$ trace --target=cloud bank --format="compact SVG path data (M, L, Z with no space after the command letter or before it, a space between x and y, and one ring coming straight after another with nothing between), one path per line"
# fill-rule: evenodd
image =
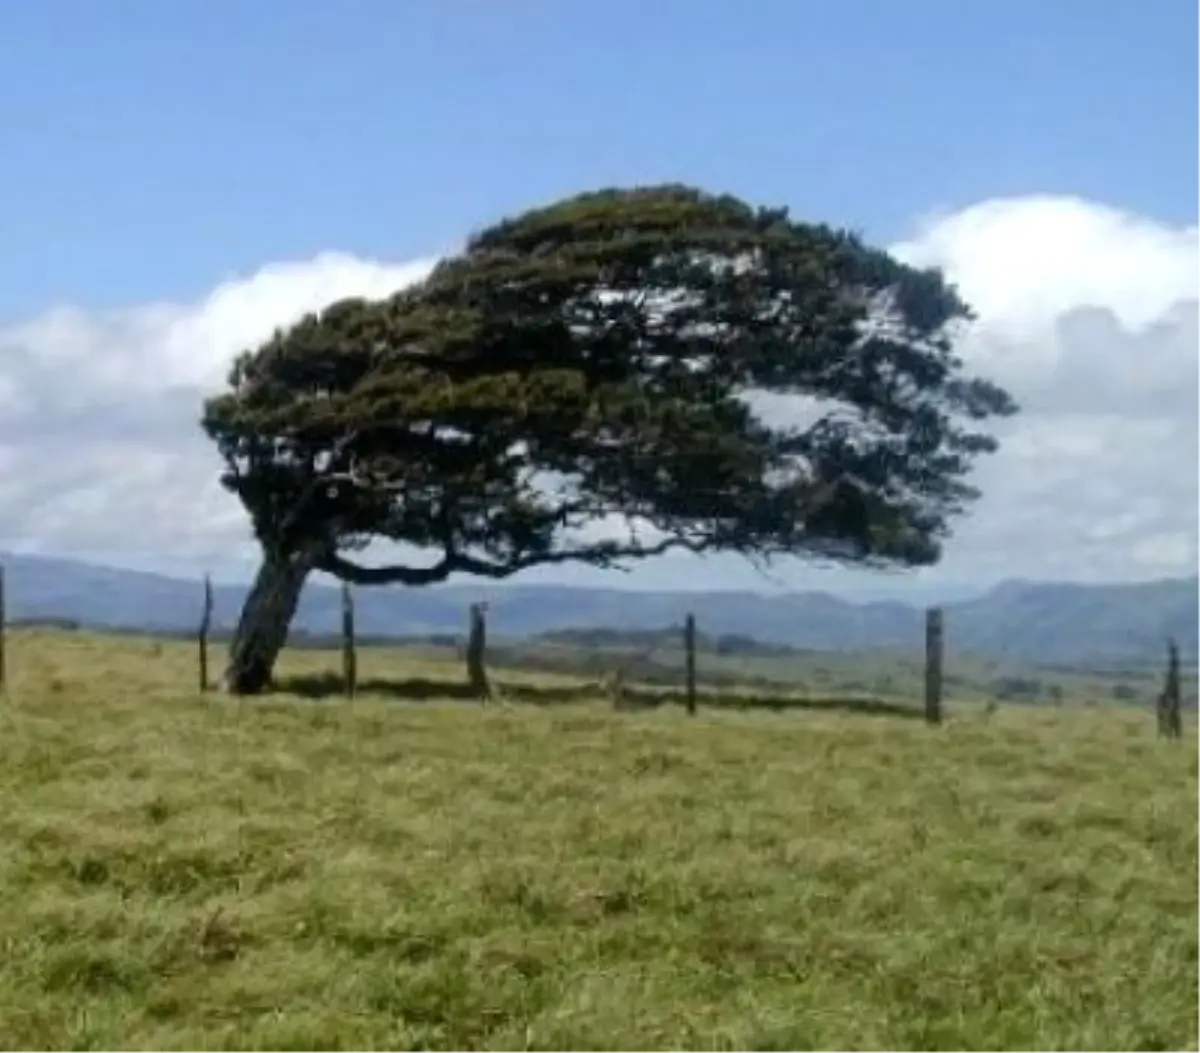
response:
M195 304L149 304L90 314L66 306L0 330L0 549L84 557L131 567L195 574L204 567L241 574L256 554L244 511L217 483L221 463L198 425L204 395L220 389L234 355L269 338L273 330L338 299L352 296L383 297L425 276L434 259L390 264L329 252L307 262L267 265L249 277L227 280Z
M943 267L978 313L978 321L962 352L972 367L1010 388L1024 411L1001 427L1002 451L982 464L977 478L985 496L959 529L940 573L991 580L1014 576L1049 579L1122 580L1193 573L1197 562L1197 368L1200 250L1197 227L1177 229L1076 198L1042 196L985 202L953 215L930 219L913 239L892 248L906 262Z
M1194 572L1197 564L1197 458L1198 234L1077 198L1040 196L983 202L959 212L931 217L892 251L911 263L942 266L979 315L962 352L973 368L1007 386L1023 405L1022 415L1002 425L1003 450L982 465L978 480L986 495L959 528L942 565L921 574L930 581L983 584L1009 577L1116 581ZM386 263L330 252L309 261L270 265L247 277L227 280L195 304L146 304L94 313L65 307L0 328L0 549L77 556L147 569L243 576L256 556L244 513L216 482L220 464L197 424L203 394L220 388L231 357L303 314L344 296L384 296L425 275L433 260ZM713 560L698 564L680 557L623 582L716 587L753 585L739 561ZM797 583L796 575L781 570L782 583ZM538 579L571 578L568 569Z

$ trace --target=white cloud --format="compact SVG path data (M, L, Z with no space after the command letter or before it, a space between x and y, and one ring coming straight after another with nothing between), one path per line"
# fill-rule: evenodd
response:
M383 297L426 275L434 260L389 264L329 252L306 262L268 265L249 277L228 279L195 304L154 304L89 313L64 306L0 331L0 548L78 555L129 565L195 573L205 567L242 569L255 552L243 512L216 481L221 465L197 424L204 395L220 388L234 354L265 341L273 330L335 300L351 296Z
M962 351L973 367L1011 388L1025 411L1003 426L1004 449L979 470L985 497L959 528L942 566L920 573L929 582L987 582L1009 576L1092 579L1145 577L1194 571L1197 559L1197 286L1200 268L1197 228L1178 229L1076 198L1034 197L988 202L928 221L894 252L911 262L943 266L979 315ZM196 424L202 395L220 386L231 357L302 314L343 296L383 296L427 273L431 260L392 264L327 253L307 262L271 265L246 278L229 279L198 303L145 305L92 313L64 308L0 329L0 547L93 557L132 566L242 573L254 555L244 515L215 482L220 465ZM764 584L738 561L680 558L647 566L624 584L751 586ZM777 585L854 585L852 574L780 569ZM535 577L589 578L585 571L556 569Z
M1136 578L1195 572L1197 561L1197 417L1200 251L1197 227L1175 228L1078 199L1040 196L987 202L927 223L917 237L892 249L913 264L942 266L979 316L961 351L971 367L1006 385L1022 404L1023 414L1002 426L1002 452L982 463L978 478L985 497L958 530L944 564L926 577Z

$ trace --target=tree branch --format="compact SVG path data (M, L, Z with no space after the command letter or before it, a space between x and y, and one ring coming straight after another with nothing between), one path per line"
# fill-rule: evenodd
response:
M535 566L559 564L570 562L586 562L603 567L612 567L621 560L650 558L679 548L699 555L714 546L706 539L696 540L675 536L649 546L616 544L604 542L589 546L518 556L506 561L487 560L450 550L435 564L422 568L393 565L377 567L366 567L349 560L332 550L320 557L315 564L316 568L351 584L370 586L392 584L419 586L445 581L451 574L462 573L494 579L503 579Z

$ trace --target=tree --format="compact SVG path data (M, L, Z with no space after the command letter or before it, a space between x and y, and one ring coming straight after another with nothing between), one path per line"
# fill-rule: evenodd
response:
M233 363L228 391L206 402L202 423L227 464L222 481L246 506L265 557L235 632L226 681L231 691L256 692L266 685L305 580L316 569L356 584L426 585L459 573L501 579L536 565L577 561L608 568L678 548L695 553L730 551L765 561L782 554L871 565L918 565L936 562L951 522L978 494L966 479L975 458L997 446L979 422L1016 409L1007 394L990 382L965 376L952 344L970 311L937 271L908 268L847 232L791 221L786 210L756 208L730 197L674 185L589 192L505 221L479 233L421 282L381 302L342 301L304 319ZM432 561L366 567L354 555L376 539L434 552Z

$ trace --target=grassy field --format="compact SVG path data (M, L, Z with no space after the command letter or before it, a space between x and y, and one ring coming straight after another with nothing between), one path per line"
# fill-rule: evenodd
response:
M1180 1049L1197 1047L1197 746L1194 726L1181 743L1156 742L1149 712L1106 708L959 710L939 729L893 715L840 712L741 713L708 709L691 721L675 707L618 713L599 701L539 706L397 701L369 691L353 703L280 694L255 704L196 694L189 646L72 636L18 635L9 643L10 693L0 712L0 1041L6 1048L709 1048ZM459 670L409 664L381 651L362 656L364 680L458 678ZM283 671L311 685L333 655L290 655Z

